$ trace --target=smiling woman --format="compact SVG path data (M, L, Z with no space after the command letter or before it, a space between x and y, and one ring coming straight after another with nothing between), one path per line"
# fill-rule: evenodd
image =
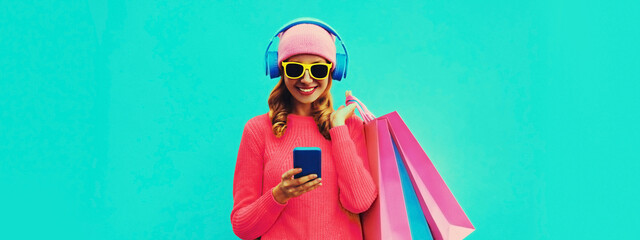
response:
M302 21L295 21L279 31L280 41L276 58L271 68L273 77L281 77L268 98L269 112L255 117L248 121L245 127L239 149L234 178L234 204L231 214L231 221L234 232L238 237L246 239L362 239L362 232L359 214L369 208L378 194L368 168L362 121L353 114L355 104L334 110L330 91L333 78L342 78L345 62L336 52L333 35L337 35L331 28L317 20L307 19ZM322 180L313 174L297 178L293 177L303 170L293 167L293 149L297 147L317 147L321 149Z
M332 106L332 98L330 92L331 80L328 76L328 72L331 68L325 68L324 78L319 79L311 78L310 75L317 76L304 68L302 64L306 64L312 62L319 64L326 63L325 59L317 55L301 54L289 58L287 62L283 62L284 75L271 93L269 100L270 112L270 117L276 122L272 128L277 137L282 135L286 126L286 116L290 113L302 116L313 116L318 124L318 127L324 137L330 140L329 129L329 121L330 115L333 111ZM296 78L291 77L291 72L295 73ZM313 65L308 68L310 68L323 65ZM289 109L281 106L290 105ZM301 70L295 68L296 64Z

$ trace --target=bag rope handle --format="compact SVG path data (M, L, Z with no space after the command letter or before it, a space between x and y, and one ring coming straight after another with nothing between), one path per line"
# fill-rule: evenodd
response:
M376 118L359 99L352 95L348 95L350 96L347 96L345 105L349 105L353 103L357 104L357 108L363 118L363 121L368 122L372 121Z

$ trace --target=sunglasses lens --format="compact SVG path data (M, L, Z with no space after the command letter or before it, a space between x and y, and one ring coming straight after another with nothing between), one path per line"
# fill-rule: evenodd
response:
M294 63L291 63L287 65L285 70L288 77L293 78L299 78L303 73L304 68L303 67L302 65Z
M319 79L323 79L327 77L329 72L329 70L328 66L324 65L312 65L310 69L311 75L315 78Z

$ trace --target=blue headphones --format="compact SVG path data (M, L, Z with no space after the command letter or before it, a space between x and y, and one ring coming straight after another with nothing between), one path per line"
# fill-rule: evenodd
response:
M268 75L272 78L276 78L281 75L278 64L278 51L269 51L269 49L272 44L274 39L281 33L296 25L308 23L309 24L314 24L323 28L327 31L335 36L341 43L344 53L336 53L336 59L335 68L332 75L332 79L340 81L342 78L346 78L348 58L347 50L343 42L337 32L327 24L317 19L313 18L309 18L305 17L296 19L284 25L272 38L269 44L265 53L266 75Z

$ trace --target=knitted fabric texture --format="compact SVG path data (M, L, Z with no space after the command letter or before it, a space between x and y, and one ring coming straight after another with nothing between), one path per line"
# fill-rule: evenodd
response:
M240 144L234 177L233 190L234 204L231 214L231 223L234 233L242 239L254 239L260 236L262 240L277 239L362 239L362 231L359 213L367 211L377 196L377 189L369 171L363 124L355 115L347 120L345 125L330 129L331 141L325 139L319 131L312 117L289 114L287 131L282 137L276 138L271 130L271 123L267 113L253 118L246 123ZM277 203L272 194L272 190L280 183L282 174L293 167L293 151L294 147L320 147L322 152L322 185L311 191L290 199L284 204Z
M323 28L314 24L297 24L279 35L280 39L278 47L278 65L281 66L282 61L287 59L292 56L300 54L309 54L321 56L329 62L333 63L332 70L335 69L336 52L335 41L332 34L327 31Z

